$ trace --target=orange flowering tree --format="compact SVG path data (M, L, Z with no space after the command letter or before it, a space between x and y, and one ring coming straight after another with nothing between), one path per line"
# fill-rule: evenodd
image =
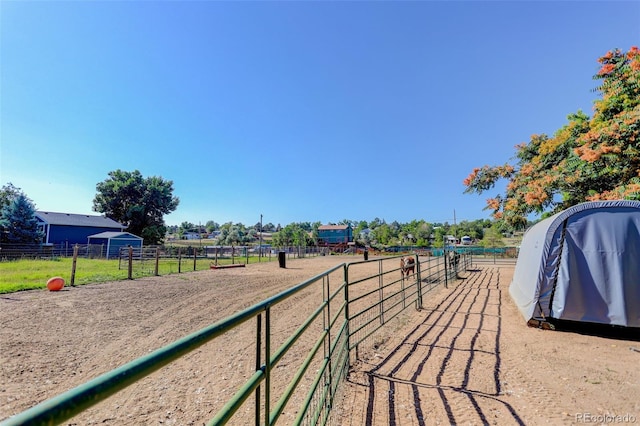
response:
M580 111L568 116L568 122L551 137L544 135L533 135L528 143L516 145L515 165L508 164L475 168L464 181L466 193L482 193L491 189L499 179L508 179L505 194L488 199L486 208L492 211L495 219L503 219L514 227L526 223L526 216L531 213L555 212L584 201L612 199L629 199L640 200L640 50L634 46L626 52L617 49L610 51L598 60L602 67L593 78L602 82L595 90L601 97L594 102L594 112L592 118Z

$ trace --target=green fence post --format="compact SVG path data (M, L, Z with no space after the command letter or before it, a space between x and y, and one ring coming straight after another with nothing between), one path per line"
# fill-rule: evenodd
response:
M448 265L447 258L447 254L446 249L443 249L443 256L444 266L445 284L445 288L448 288L448 270L447 263Z
M256 371L260 370L261 366L261 355L262 333L262 314L257 314L256 337L256 360L255 367ZM255 414L254 418L256 426L260 426L260 386L257 386L255 392Z
M383 301L384 297L383 290L384 283L383 282L383 276L382 261L380 261L382 260L378 261L379 267L378 281L379 285L379 301L380 321L381 325L384 324L384 312Z
M345 304L344 312L344 316L346 324L346 345L348 351L351 346L350 343L351 340L349 322L350 318L349 317L350 313L349 308L349 287L348 266L346 263L343 267L344 283L344 306ZM350 358L348 362L350 365ZM349 358L349 355L346 356Z
M416 309L422 309L422 287L421 270L421 266L419 261L419 257L417 257L417 292Z
M270 386L271 364L270 333L270 307L267 305L265 315L265 383L265 425L269 425L270 413L270 395L271 391Z

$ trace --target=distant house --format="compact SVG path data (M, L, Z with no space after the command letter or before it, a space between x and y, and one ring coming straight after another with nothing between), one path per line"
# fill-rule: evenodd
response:
M183 237L183 239L190 240L197 240L201 238L201 234L199 232L189 231L188 232L184 232Z
M100 245L104 247L100 252L106 254L106 259L117 257L121 248L130 246L136 248L142 248L143 238L127 232L120 232L108 231L93 235L88 237L88 244L93 245Z
M350 225L323 225L318 227L318 238L321 243L328 244L345 244L353 241L353 233L352 229Z
M221 231L215 230L210 232L207 238L210 239L214 239L218 237L221 233Z
M38 222L39 228L44 234L43 242L47 244L60 245L69 245L80 244L84 245L88 243L88 237L97 234L104 232L124 232L125 226L118 222L107 217L98 215L89 215L40 211L36 211L35 216Z

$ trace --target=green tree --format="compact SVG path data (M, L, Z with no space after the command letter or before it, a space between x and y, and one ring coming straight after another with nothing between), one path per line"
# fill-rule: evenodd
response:
M433 231L432 225L422 220L419 221L413 221L411 224L411 233L416 240L416 245L425 247L429 245L430 238Z
M376 217L369 223L369 227L370 229L374 229L385 223L384 220L382 220Z
M365 221L358 221L356 226L354 230L353 231L354 236L359 236L360 234L363 230L368 228L368 223Z
M476 220L474 221L463 221L459 223L456 227L456 237L460 238L466 235L474 239L479 240L483 238L484 220Z
M318 230L321 225L322 227L322 223L318 221L312 223L311 235L309 243L312 245L316 246L318 245L319 237L319 232Z
M371 237L372 241L378 244L386 245L390 245L394 237L391 229L389 225L384 223L377 227L373 231L374 235Z
M443 247L444 243L444 239L447 234L448 236L449 226L439 226L434 228L434 237L433 246L438 248Z
M10 182L0 187L0 210L6 206L10 205L19 195L23 194L22 190L16 187Z
M230 245L234 246L241 245L247 245L254 242L257 238L257 234L254 228L248 229L241 223L233 224L231 221L219 226L220 235L216 239L216 244L223 245Z
M283 247L286 246L306 246L312 241L312 237L309 237L308 232L310 232L305 229L307 226L312 227L310 223L293 223L286 226L273 235L273 239L272 240L274 245Z
M292 245L293 239L293 228L291 224L289 224L272 235L272 241L275 246L282 247L288 246Z
M243 229L236 225L234 225L229 230L226 236L225 244L230 245L243 245L244 239L245 234Z
M212 220L210 220L205 223L206 232L210 233L218 229L219 228L219 224Z
M42 242L43 235L38 228L38 223L35 214L35 207L29 198L21 192L7 205L3 206L0 215L0 228L2 228L2 241L7 243L16 244L36 244Z
M516 146L515 164L506 163L498 166L485 166L477 168L464 180L467 193L482 193L492 188L499 179L508 179L505 195L500 194L487 200L487 208L493 211L494 219L504 219L509 225L519 229L527 225L526 217L532 213L556 212L581 202L593 200L622 199L640 200L640 97L640 50L633 46L627 53L616 48L597 60L602 65L594 78L602 83L594 90L602 96L594 102L594 115L590 117L580 111L568 116L568 122L551 137L544 135L533 135L530 141Z
M196 225L192 223L187 221L183 221L180 225L179 228L184 234L184 232L195 231L196 229Z
M145 244L160 244L164 238L166 231L164 216L176 210L180 200L173 195L173 182L156 176L144 178L138 170L131 172L116 170L109 173L109 178L96 185L97 193L93 201L93 210L104 214L113 219L122 223L127 226L127 231L143 237Z
M504 245L503 237L500 223L496 222L489 228L485 230L484 237L481 241L481 245L486 248L499 247L503 247Z

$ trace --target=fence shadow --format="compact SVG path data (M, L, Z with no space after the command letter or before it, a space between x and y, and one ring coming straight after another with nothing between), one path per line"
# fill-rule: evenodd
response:
M461 282L436 306L425 317L421 323L408 333L396 348L367 373L369 389L366 411L366 424L382 424L397 425L405 423L402 419L410 418L419 425L432 424L435 417L453 424L490 424L495 412L501 412L502 419L511 424L525 424L511 405L501 399L502 392L499 374L501 365L500 350L501 325L499 272L497 268L468 271L467 279ZM404 397L404 405L396 400L396 396L401 393ZM411 408L406 407L407 394L412 401Z

